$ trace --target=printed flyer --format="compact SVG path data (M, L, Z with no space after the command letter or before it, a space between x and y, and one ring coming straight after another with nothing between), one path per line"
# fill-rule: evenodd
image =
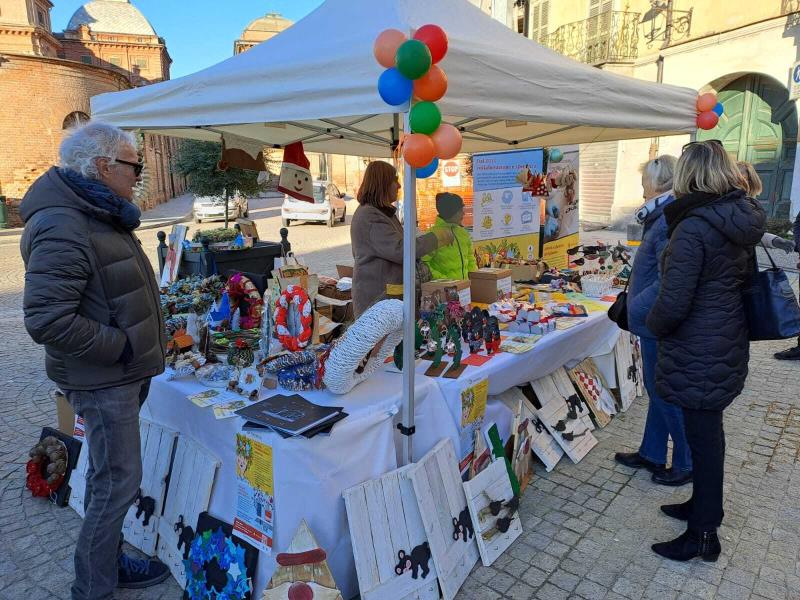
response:
M461 393L461 428L460 441L459 468L462 476L468 471L475 454L475 437L483 425L488 398L488 379L469 382Z
M272 451L271 447L255 439L242 434L236 434L236 472L238 485L236 515L233 525L233 534L265 552L271 552L274 536L274 495Z
M539 233L540 213L538 204L529 193L523 193L521 186L476 192L473 207L473 240L478 241Z

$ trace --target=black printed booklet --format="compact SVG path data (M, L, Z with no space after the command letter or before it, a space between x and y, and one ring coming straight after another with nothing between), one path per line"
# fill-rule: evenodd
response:
M347 416L343 411L343 407L332 407L322 406L311 402L297 394L287 396L279 394L265 399L237 411L236 414L248 420L248 425L256 424L273 430L284 437L299 436L310 437L318 433L326 432L335 423Z

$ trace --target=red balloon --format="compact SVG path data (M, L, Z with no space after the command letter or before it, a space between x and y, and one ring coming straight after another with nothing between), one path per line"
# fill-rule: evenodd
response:
M376 59L378 63L387 68L391 68L395 66L395 57L397 50L401 44L407 40L406 36L398 30L394 29L386 29L378 35L375 41L373 51Z
M463 140L461 132L454 126L443 122L431 136L436 149L436 156L443 160L454 158L460 152Z
M702 129L707 130L713 129L717 124L719 120L718 115L712 111L706 111L697 116L697 124L698 128Z
M414 81L413 86L414 95L421 100L435 102L441 99L446 93L448 84L446 75L442 69L436 65L432 65L430 69L425 75Z
M288 600L313 600L313 596L314 596L312 588L305 582L293 582L289 588L287 594Z
M702 113L713 110L717 103L717 96L713 93L705 93L698 97L696 105L698 112Z
M421 168L430 164L436 156L436 150L434 143L428 135L414 133L406 136L403 142L403 157L409 165L415 168Z
M448 49L448 39L446 34L442 28L436 25L431 24L427 24L418 29L414 35L414 39L422 42L427 45L431 53L433 65L438 62L446 55Z

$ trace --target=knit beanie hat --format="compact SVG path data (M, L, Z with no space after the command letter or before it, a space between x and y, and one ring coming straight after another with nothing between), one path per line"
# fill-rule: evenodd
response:
M464 205L463 199L457 194L446 192L436 194L436 208L439 215L441 217L445 220L449 219L465 206Z

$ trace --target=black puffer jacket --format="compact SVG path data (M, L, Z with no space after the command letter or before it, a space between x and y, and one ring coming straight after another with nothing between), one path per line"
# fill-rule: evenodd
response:
M35 342L45 345L47 375L63 389L78 390L100 389L134 382L163 373L165 354L159 295L154 273L138 239L131 233L113 224L110 213L91 204L73 191L53 168L38 179L29 190L19 208L26 225L21 241L21 251L26 267L23 305L25 327ZM127 341L129 348L123 361Z
M764 233L765 213L738 190L708 203L708 199L689 209L694 199L690 196L679 199L665 213L672 234L668 245L662 256L662 271L659 295L647 318L647 326L659 339L659 351L656 372L656 390L666 401L691 409L722 410L741 393L748 372L749 350L748 332L742 302L742 288L753 268L753 249Z

